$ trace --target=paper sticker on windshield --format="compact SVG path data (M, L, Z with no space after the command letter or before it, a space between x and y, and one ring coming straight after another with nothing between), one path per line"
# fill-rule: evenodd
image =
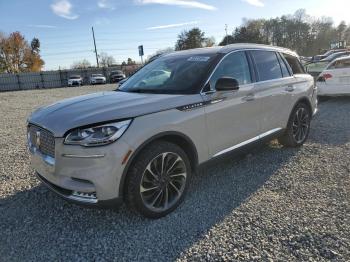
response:
M195 56L188 58L187 62L188 61L197 62L207 62L210 58L211 57L199 56Z

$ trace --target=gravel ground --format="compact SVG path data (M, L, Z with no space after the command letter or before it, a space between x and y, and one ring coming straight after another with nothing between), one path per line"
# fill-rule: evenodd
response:
M310 137L305 146L299 149L285 149L274 141L254 150L248 155L235 158L231 156L209 162L194 176L190 190L184 203L175 212L164 218L157 220L143 219L122 207L118 210L103 210L87 209L70 204L50 192L36 180L28 163L28 156L25 145L25 119L34 108L67 97L102 90L111 90L113 85L0 93L0 244L0 261L92 261L164 261L175 260L184 261L197 260L287 261L318 260L350 261L350 98L332 99L321 104L319 113L313 122Z

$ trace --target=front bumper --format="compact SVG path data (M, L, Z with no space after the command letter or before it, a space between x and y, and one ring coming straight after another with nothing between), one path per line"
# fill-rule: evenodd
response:
M100 79L95 79L91 81L91 84L105 84L106 82L106 80Z
M35 170L39 179L51 190L65 199L80 204L94 206L104 206L108 203L115 204L121 202L119 187L125 166L122 163L125 156L130 149L129 145L121 140L106 146L88 148L80 146L63 145L63 138L55 138L55 158L44 155L33 146L29 146L31 165Z
M68 82L68 86L78 86L82 85L82 82L78 81L74 81L72 82Z

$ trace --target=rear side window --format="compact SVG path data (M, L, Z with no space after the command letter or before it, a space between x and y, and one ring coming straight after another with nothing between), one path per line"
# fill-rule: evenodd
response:
M339 60L332 63L328 68L329 69L339 69L350 68L350 59L345 59L347 60Z
M278 56L278 59L280 63L282 73L283 77L289 77L290 75L290 73L287 67L286 62L282 58L280 54L276 55Z
M250 73L249 66L245 52L236 52L231 54L230 54L221 62L216 70L213 75L210 81L210 85L213 89L214 88L218 79L222 77L230 77L234 78L238 81L240 85L248 84L252 82Z
M258 75L260 81L264 81L269 80L282 78L282 73L279 61L275 52L267 51L251 51L252 56L256 65L256 67Z
M289 65L292 70L293 74L304 74L305 72L305 71L299 60L295 57L291 55L286 54L282 54L288 63Z

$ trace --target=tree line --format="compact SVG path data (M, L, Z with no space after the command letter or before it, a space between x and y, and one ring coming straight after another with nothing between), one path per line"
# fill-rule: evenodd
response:
M350 44L350 26L347 26L345 22L341 22L338 26L335 26L331 18L321 17L323 18L317 18L309 16L302 8L291 15L284 15L280 17L268 19L256 19L244 20L242 25L234 29L234 31L220 42L219 45L223 45L235 43L256 43L274 45L289 48L304 56L310 56L318 54L324 50L329 49L332 42L341 41L346 41Z

